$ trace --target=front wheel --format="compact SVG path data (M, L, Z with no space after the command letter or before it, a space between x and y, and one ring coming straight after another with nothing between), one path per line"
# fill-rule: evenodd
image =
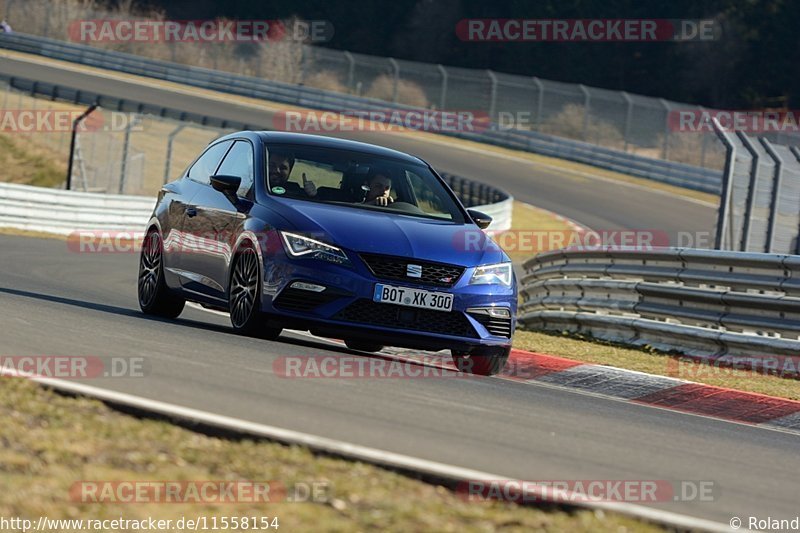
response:
M260 272L258 255L252 247L246 246L238 252L233 261L229 292L229 308L232 327L238 333L245 335L269 339L276 339L280 334L282 329L267 327L265 317L260 308Z
M454 363L458 370L462 372L486 376L494 375L502 371L509 357L511 348L509 347L488 347L486 348L477 348L470 352L466 352L453 350L451 352Z
M140 257L137 289L140 308L145 314L158 316L166 318L175 318L181 314L185 305L185 300L171 292L164 281L163 262L163 244L159 232L152 229L145 237L142 246Z

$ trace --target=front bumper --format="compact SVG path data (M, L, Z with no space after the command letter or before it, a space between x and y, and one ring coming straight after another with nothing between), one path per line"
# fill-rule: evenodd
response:
M262 294L262 311L268 314L272 325L293 329L308 330L321 336L352 339L376 344L430 350L448 349L470 351L477 347L509 347L516 324L517 293L515 283L508 287L497 285L468 285L474 269L468 268L452 288L435 287L403 280L377 279L355 253L350 255L352 264L345 266L314 259L291 259L281 251L270 256L264 266ZM372 301L376 282L453 294L453 307L451 312L420 309ZM485 314L473 312L475 308L507 308L509 317L503 324L489 320ZM292 287L295 282L323 286L326 290L316 292Z

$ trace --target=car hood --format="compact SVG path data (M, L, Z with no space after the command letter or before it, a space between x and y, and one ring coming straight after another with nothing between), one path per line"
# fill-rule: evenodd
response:
M475 225L457 224L412 216L316 203L307 201L285 199L276 210L293 225L298 232L355 252L392 255L460 265L465 267L509 261L504 252Z

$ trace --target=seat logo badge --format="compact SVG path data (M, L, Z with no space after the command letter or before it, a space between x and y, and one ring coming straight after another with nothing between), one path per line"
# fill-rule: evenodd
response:
M422 277L422 265L407 264L407 277L418 278Z

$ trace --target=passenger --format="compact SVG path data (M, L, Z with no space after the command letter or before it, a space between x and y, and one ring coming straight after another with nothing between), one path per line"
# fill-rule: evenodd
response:
M375 169L368 176L366 184L369 188L363 203L381 206L387 206L395 201L390 195L391 192L392 180L386 171Z
M305 173L302 174L303 185L302 187L295 182L288 181L290 175L295 163L295 159L292 154L279 152L270 152L268 167L269 187L272 192L278 194L282 194L297 195L303 192L310 197L316 196L317 190L313 181L308 180Z

